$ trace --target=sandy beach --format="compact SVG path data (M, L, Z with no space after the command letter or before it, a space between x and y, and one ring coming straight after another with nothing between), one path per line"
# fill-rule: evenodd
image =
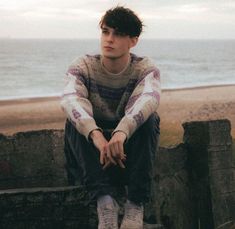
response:
M161 118L161 145L173 145L182 141L183 130L181 124L187 121L223 119L230 119L232 126L232 135L235 139L235 85L233 86L223 86L173 90L165 90L162 92L161 103L158 112ZM60 129L64 128L65 116L60 107L60 101L59 97L50 97L46 98L39 98L12 100L0 101L0 133L7 135L11 135L18 132L33 130L48 129Z

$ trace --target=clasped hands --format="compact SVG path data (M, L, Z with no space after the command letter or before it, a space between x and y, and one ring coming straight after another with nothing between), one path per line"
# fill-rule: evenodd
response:
M90 135L91 138L95 147L99 150L100 154L100 162L103 166L103 169L105 169L112 165L118 165L122 168L126 168L123 162L126 160L126 155L124 151L124 147L123 146L126 139L126 135L124 132L120 131L115 132L110 140L111 141L107 141L102 132L98 130L93 130Z

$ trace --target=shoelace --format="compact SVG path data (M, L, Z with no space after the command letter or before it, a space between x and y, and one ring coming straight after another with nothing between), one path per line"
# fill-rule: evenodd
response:
M112 228L118 226L116 225L117 219L117 215L115 207L111 207L107 206L99 210L100 218L100 224L106 228L108 228L107 226L108 224L110 228Z
M142 218L142 214L143 210L141 206L127 204L126 208L125 209L126 213L125 211L125 218L129 219L127 220L135 221L139 221L141 220L140 216L140 214Z

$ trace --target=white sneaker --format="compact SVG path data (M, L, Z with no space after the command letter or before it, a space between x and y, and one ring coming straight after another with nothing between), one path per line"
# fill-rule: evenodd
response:
M125 205L125 212L122 223L120 229L143 229L143 214L144 210L143 205L139 206L133 203L128 200L127 201Z
M116 201L113 198L113 201L109 203L100 204L99 203L97 207L98 217L99 222L98 229L118 229L118 215L119 207Z

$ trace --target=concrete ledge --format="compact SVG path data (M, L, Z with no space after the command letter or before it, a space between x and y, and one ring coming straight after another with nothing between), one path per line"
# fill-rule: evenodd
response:
M145 206L145 221L153 225L146 228L159 228L156 222L162 222L166 229L192 229L196 228L215 229L231 229L235 222L235 169L232 150L231 128L229 120L218 120L214 121L184 123L184 143L172 148L161 148L157 152L156 169L154 176L151 202ZM9 229L28 228L32 229L67 228L97 228L97 219L95 203L85 207L86 193L82 187L66 187L66 179L64 167L63 142L63 130L44 130L38 131L19 133L13 136L5 136L0 134L0 190L0 228Z
M83 187L75 187L39 188L20 189L0 191L0 199L1 207L0 212L1 216L0 223L1 228L8 229L26 229L24 228L37 229L41 228L49 229L53 228L64 229L81 228L96 229L98 223L95 203L88 205L85 204L87 194ZM149 224L145 222L144 229L163 229L162 225L158 224ZM123 213L123 208L120 212ZM120 219L123 217L120 214Z
M0 222L0 228L8 229L13 228L22 229L28 228L32 229L41 228L56 228L60 229L69 228L96 228L97 221L96 216L96 210L94 205L88 207L84 205L86 193L82 187L61 187L59 188L34 188L28 189L6 190L0 192L0 201L1 205L0 212L1 217Z
M64 166L63 141L64 130L42 130L40 131L21 132L11 136L7 136L0 134L0 189L22 188L27 187L50 187L63 186L67 184Z

